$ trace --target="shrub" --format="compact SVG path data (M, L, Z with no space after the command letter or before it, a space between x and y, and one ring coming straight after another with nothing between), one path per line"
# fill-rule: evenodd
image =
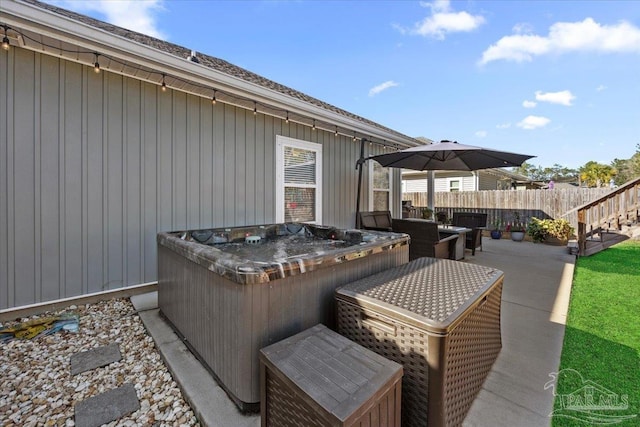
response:
M574 233L574 229L566 219L539 219L533 216L527 228L527 232L531 237L534 242L544 242L549 237L554 237L561 240L567 240Z

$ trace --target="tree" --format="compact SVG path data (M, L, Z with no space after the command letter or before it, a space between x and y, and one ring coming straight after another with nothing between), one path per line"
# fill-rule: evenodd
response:
M623 184L629 180L631 175L629 169L629 165L630 159L617 159L617 158L612 161L611 166L616 169L618 173L614 178L614 183L619 186Z
M640 177L640 143L636 145L636 153L629 159L627 167L628 167L629 179L633 179L639 177Z
M551 167L546 167L536 166L526 162L525 162L519 167L513 168L512 172L525 176L530 179L536 181L547 181L551 180L558 181L564 181L576 179L578 175L578 170L568 168L559 164L555 164Z
M590 187L604 187L608 185L610 181L618 172L611 166L603 164L593 161L589 161L579 169L580 175L580 179Z
M527 162L522 162L521 166L512 168L512 172L530 178L534 175L537 168L536 166L532 164Z
M640 177L640 144L637 144L636 149L636 153L629 159L614 159L611 166L615 168L618 173L614 179L615 185L621 185L635 178Z
M547 179L557 181L564 181L577 178L579 173L576 169L572 169L559 164L555 164L550 168L546 168L544 169Z

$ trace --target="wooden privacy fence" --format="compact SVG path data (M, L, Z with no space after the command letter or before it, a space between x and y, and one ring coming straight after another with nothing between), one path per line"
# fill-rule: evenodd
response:
M609 188L573 188L569 189L537 190L499 190L464 192L435 192L435 212L443 211L447 213L448 218L451 218L454 211L474 211L488 214L488 226L494 223L496 219L500 220L504 228L505 223L514 222L514 212L519 212L521 221L528 222L531 217L544 218L559 218L577 207L597 199L610 192ZM418 207L427 206L427 192L423 193L404 193L402 199L411 201L413 206ZM576 230L578 226L577 211L564 216Z

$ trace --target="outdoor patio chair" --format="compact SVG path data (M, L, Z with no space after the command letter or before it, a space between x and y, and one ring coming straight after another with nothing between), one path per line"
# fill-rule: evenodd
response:
M466 249L470 249L472 251L472 255L475 255L475 250L479 247L482 251L482 232L487 226L487 213L463 212L453 212L452 224L455 226L468 228L472 230L471 233L467 233L465 245Z
M458 236L456 235L441 237L438 230L438 225L436 222L419 219L392 219L392 228L394 232L405 233L409 235L411 239L409 249L409 256L410 260L422 257L431 257L438 258L453 259L455 255L455 246Z

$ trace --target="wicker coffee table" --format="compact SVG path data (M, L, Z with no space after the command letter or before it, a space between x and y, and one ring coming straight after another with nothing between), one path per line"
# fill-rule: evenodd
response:
M336 291L339 333L387 358L402 364L404 368L402 399L403 426L456 426L461 424L501 348L500 314L503 273L496 269L443 259L420 258L406 264L356 281Z

